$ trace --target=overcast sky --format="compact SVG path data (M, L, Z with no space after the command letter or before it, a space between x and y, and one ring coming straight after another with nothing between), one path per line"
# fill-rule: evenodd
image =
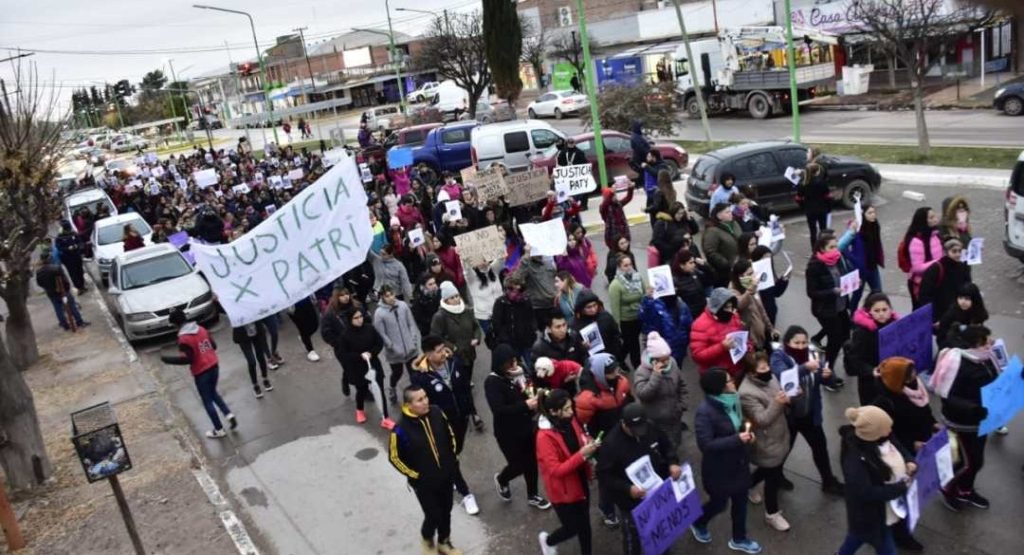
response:
M385 0L334 0L327 2L285 0L0 0L0 59L15 53L6 49L18 47L38 53L22 60L36 63L43 84L60 86L62 103L66 104L72 88L89 85L91 81L112 82L126 78L136 85L147 71L162 68L171 75L165 64L171 58L179 80L228 66L229 52L223 43L228 42L232 61L256 57L250 29L245 16L192 8L194 2L250 12L254 19L257 35L264 50L279 36L291 33L292 29L305 25L307 42L314 43L345 32L354 26L386 29ZM390 0L394 30L416 35L428 25L431 18L423 14L395 12L396 6L441 12L442 9L465 11L480 6L480 0ZM208 52L166 52L135 54L85 54L51 53L44 50L75 51L195 50L220 49ZM0 64L0 78L10 81L12 73L11 61Z

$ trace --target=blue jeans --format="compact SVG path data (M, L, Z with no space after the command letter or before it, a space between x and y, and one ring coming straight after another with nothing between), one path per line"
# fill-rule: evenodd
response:
M70 326L67 320L63 299L59 296L56 295L52 296L48 296L54 308L58 320L61 327L66 329ZM78 326L82 326L84 322L79 311L78 304L76 300L71 293L67 293L66 296L68 305L75 323Z
M727 497L712 496L703 506L703 515L693 524L699 528L705 529L712 518L723 511L731 500L732 539L738 541L746 539L747 496L747 490Z
M218 392L216 388L219 376L219 367L217 365L194 377L194 381L204 407L213 425L215 430L222 430L222 424L217 412L217 407L224 415L231 414L230 410Z
M263 319L263 321L268 331L270 337L269 350L269 355L277 356L277 352L279 336L279 320L278 314L274 314Z
M871 544L874 548L877 555L896 555L897 552L894 539L890 528L886 526L881 542L875 544ZM864 544L869 542L853 535L848 533L843 543L836 554L840 555L852 555Z
M484 335L485 336L490 333L491 327L491 320L476 319L479 324Z
M861 276L861 287L856 290L851 296L850 302L851 312L860 307L860 302L863 295L865 285L870 288L871 293L880 292L882 291L881 271L877 268L874 271L866 271Z

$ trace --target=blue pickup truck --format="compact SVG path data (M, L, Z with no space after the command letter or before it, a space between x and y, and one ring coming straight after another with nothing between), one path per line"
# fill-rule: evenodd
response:
M460 121L433 129L428 134L424 142L420 146L413 148L413 156L414 164L425 163L437 172L450 171L457 174L460 170L472 165L471 156L471 134L473 129L480 124L475 121Z

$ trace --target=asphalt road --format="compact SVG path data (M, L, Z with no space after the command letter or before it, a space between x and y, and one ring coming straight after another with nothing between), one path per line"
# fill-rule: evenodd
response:
M375 425L376 407L368 407L370 423L355 425L353 400L340 395L338 363L319 337L314 340L323 361L307 363L294 327L283 317L281 352L288 362L271 376L276 389L260 401L253 398L242 355L232 343L226 319L213 330L221 359L221 392L240 420L240 429L222 441L201 440L223 490L235 500L264 552L286 554L392 554L416 552L417 532L421 517L415 498L386 460L386 432ZM992 508L953 514L934 501L924 508L918 534L930 553L989 554L1024 553L1024 537L1007 517L1024 514L1024 441L1024 415L1018 415L1008 436L995 436L988 445L986 465L978 480L978 489L992 499ZM453 542L468 553L502 555L538 553L537 532L557 527L555 513L537 511L526 506L523 482L512 482L513 502L506 504L497 499L491 478L504 464L490 431L490 414L483 396L482 381L489 369L489 353L482 347L475 371L477 407L489 426L485 434L469 433L461 464L482 511L472 518L455 506ZM800 440L786 465L786 473L796 484L796 491L782 494L781 507L793 527L787 534L769 530L763 521L763 507L751 507L747 518L751 536L764 544L766 553L833 553L846 533L843 500L822 495L806 443ZM973 271L993 315L989 323L996 336L1005 338L1011 353L1024 349L1021 265L1001 250L1001 192L988 189L924 188L928 204L938 206L942 198L955 192L968 194L974 208L975 234L989 238L983 265ZM152 367L199 436L210 426L188 374L180 367L161 366L157 355L174 347L170 339L137 344L142 360ZM797 265L789 291L780 301L779 326L810 324L809 301L804 294L803 270L809 249L805 224L791 217L785 247ZM902 188L888 183L880 210L885 246L893 248L917 203L899 197ZM838 394L825 393L825 425L834 467L838 470L837 427L843 423L842 410L857 403L853 382ZM730 520L724 515L711 523L714 543L704 546L686 536L678 542L676 552L725 554ZM889 267L883 277L900 313L910 310L903 280L895 268L895 254L888 252ZM619 554L618 534L599 525L593 509L596 554ZM650 232L647 224L634 225L634 247L641 266ZM701 397L694 367L688 362L684 368L694 409ZM690 433L685 435L684 457L699 469L700 454ZM576 544L568 541L559 551L564 554L579 553ZM594 289L605 296L604 279L597 278ZM599 246L599 260L604 260L604 246ZM837 212L834 222L849 217Z
M883 112L875 111L811 111L803 114L801 120L802 140L806 142L917 145L915 118L912 111ZM1024 148L1024 139L1021 132L1024 120L1004 115L993 110L944 110L927 112L927 122L932 146L991 146ZM728 115L711 118L710 122L713 139L720 141L750 141L788 139L792 137L791 120L785 116L764 120L756 120L744 115ZM316 124L314 119L313 137L329 138L329 130L336 127L347 129L349 134L354 134L358 127L358 115L353 115ZM687 140L705 140L700 121L682 118L673 138ZM579 119L548 120L553 126L569 134L584 132ZM237 140L245 131L228 129L213 131L215 138ZM263 130L253 129L248 132L255 148L263 148ZM278 132L281 143L285 145L285 136L279 127ZM267 140L273 140L272 130L266 130ZM292 140L299 141L299 133L293 130Z

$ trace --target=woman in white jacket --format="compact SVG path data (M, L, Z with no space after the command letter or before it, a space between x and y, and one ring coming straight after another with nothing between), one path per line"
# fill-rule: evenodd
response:
M373 325L381 336L385 346L385 358L390 365L391 371L387 393L390 404L397 405L396 387L403 374L403 369L407 368L411 372L411 363L419 354L421 336L411 310L406 302L398 299L391 286L383 285L379 291L381 301L374 313Z
M500 273L505 264L505 258L503 257L488 264L486 261L476 261L475 265L466 267L464 271L466 278L466 287L471 299L475 317L484 333L485 337L490 335L492 314L495 302L503 293Z

